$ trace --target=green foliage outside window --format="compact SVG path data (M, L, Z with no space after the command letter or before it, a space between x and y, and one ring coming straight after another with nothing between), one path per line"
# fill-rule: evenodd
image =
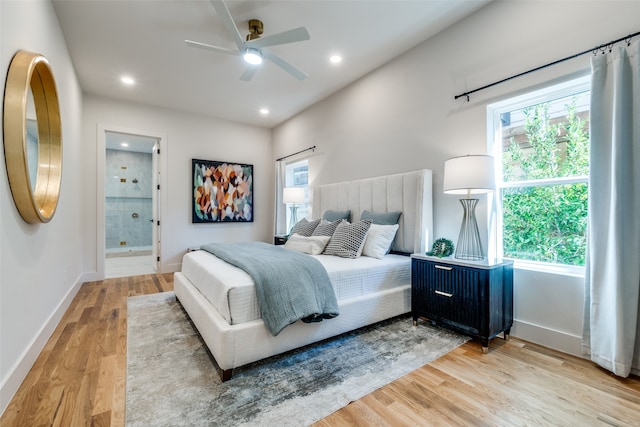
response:
M585 260L588 195L586 182L536 185L535 180L588 175L588 149L589 145L588 122L577 113L575 96L565 106L567 113L561 120L551 118L549 111L550 103L544 103L523 109L525 138L521 138L519 143L512 136L508 149L503 152L503 182L534 181L520 187L510 187L502 189L503 225L503 248L505 257L536 261L582 266Z

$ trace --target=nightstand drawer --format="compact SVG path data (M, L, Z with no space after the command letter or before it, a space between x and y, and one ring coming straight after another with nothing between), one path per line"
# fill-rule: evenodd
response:
M439 291L446 294L451 294L457 297L471 300L478 301L480 288L477 283L480 283L482 272L477 270L458 266L454 266L437 263L419 263L416 267L416 275L417 281L416 286L425 290L432 290Z
M419 301L416 308L428 318L437 322L444 322L458 327L471 334L479 332L478 326L480 325L479 312L477 308L477 302L463 297L459 295L445 292L435 289L427 289Z

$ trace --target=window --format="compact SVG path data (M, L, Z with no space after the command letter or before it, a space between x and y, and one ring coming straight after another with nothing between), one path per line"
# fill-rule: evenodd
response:
M297 220L304 218L308 215L309 211L308 182L308 160L303 160L295 162L286 165L285 176L285 187L303 187L305 190L305 198L306 202L302 204L298 204L295 206L297 214ZM292 215L291 209L288 207L286 214L286 230L290 230L293 226Z
M585 260L588 197L589 125L589 78L583 78L497 103L488 107L488 115L497 175L497 251L500 256L530 263L536 262L570 266L584 266Z

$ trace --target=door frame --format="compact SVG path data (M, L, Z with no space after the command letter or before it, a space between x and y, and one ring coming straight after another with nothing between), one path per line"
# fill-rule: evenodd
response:
M157 236L157 241L152 242L153 252L160 259L159 263L154 260L158 274L164 272L164 262L162 258L162 244L161 240L162 232L162 218L166 212L166 197L161 197L160 191L167 189L167 137L165 132L127 128L122 126L98 124L97 131L96 194L97 198L96 215L96 268L97 280L105 279L105 272L106 216L105 187L106 159L106 132L127 134L145 137L156 140L159 147L159 153L153 163L157 165L157 177L159 184L159 188L155 189L152 203L158 206L158 218L154 218L154 228L157 232L151 234Z

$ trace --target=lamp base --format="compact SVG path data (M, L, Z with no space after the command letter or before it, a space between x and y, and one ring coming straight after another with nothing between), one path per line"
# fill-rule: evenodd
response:
M290 207L291 213L290 218L291 222L291 226L289 231L289 235L295 225L298 221L297 216L297 206L293 205L291 206Z
M463 219L455 252L455 258L467 260L480 260L484 259L484 253L482 247L475 214L475 208L479 199L459 199L464 209Z

